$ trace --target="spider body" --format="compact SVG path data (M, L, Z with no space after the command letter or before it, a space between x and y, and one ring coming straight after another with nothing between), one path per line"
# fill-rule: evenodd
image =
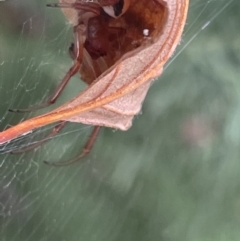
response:
M110 27L108 22L112 19L118 18L128 10L130 4L130 0L92 0L91 2L87 0L60 0L60 3L56 4L48 4L48 6L55 7L61 7L66 15L67 17L70 14L69 20L73 23L74 27L75 40L70 49L70 56L78 63L78 69L84 82L90 84L106 69L112 65L116 51L111 49L111 45L116 44L116 38L125 33L124 29L117 27ZM111 59L111 64L107 63L107 59L102 59L98 62L97 59L106 56Z
M109 50L110 46L109 39L105 37L109 35L108 33L108 29L107 22L106 20L100 16L89 18L88 25L86 36L86 40L84 44L84 47L88 52L92 59L96 59L102 56L108 55L107 54Z

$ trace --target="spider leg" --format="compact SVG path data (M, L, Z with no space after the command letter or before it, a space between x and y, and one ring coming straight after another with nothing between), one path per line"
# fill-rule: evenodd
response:
M101 0L100 3L99 0L97 0L99 3L98 3L101 7L114 5L118 3L120 0Z
M71 8L77 10L81 10L87 12L91 12L97 15L101 14L100 13L100 8L99 4L95 3L87 2L81 2L81 3L76 1L75 3L52 3L45 5L48 7L68 8Z
M102 72L98 67L96 63L92 58L86 49L84 47L83 52L83 58L82 65L81 67L85 66L86 69L92 74L93 78L93 79L88 80L84 79L80 79L88 85L90 85L93 81L94 80L99 76ZM72 59L75 59L75 54L76 54L74 50L74 44L72 43L69 48L69 54Z
M54 104L57 99L60 95L71 78L73 76L78 72L81 66L83 59L83 45L86 39L86 26L82 24L83 25L78 25L74 27L75 41L74 48L75 54L75 58L73 66L70 68L54 92L46 102L42 104L30 107L26 109L9 109L10 112L16 112L20 113L24 112L28 112L40 109L48 106Z
M37 143L33 144L30 145L25 148L19 149L21 150L12 151L11 154L18 154L28 151L32 150L40 146L49 140L53 137L55 136L63 129L67 122L66 121L62 121L56 125L53 129L51 133L44 138L38 141Z
M44 163L49 165L56 166L64 166L72 164L78 161L85 156L90 153L91 149L92 149L101 128L100 126L95 126L82 151L79 155L67 161L63 162L52 162L44 161Z

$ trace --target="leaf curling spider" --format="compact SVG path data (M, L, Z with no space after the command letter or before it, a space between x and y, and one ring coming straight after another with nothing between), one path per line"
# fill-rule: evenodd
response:
M93 73L94 77L89 79L87 78L83 79L89 86L102 72L101 68L104 68L101 63L97 64L92 61L108 54L110 47L109 39L112 31L116 36L116 33L122 35L125 33L124 29L114 27L112 28L108 27L108 23L107 19L110 17L114 18L118 18L128 10L130 4L130 0L77 0L72 3L60 0L60 3L53 3L47 4L47 7L56 7L73 9L78 12L78 23L73 27L74 35L74 44L71 45L69 49L70 54L74 62L72 66L68 71L49 99L45 103L27 108L28 109L10 109L9 112L18 112L18 113L34 111L48 106L54 104L57 99L60 95L71 78L73 76L79 72L83 64ZM43 161L47 164L58 166L71 164L88 154L91 150L100 130L100 126L95 126L89 138L84 147L83 151L76 157L66 162L51 162ZM63 129L67 122L66 121L62 121L56 125L51 133L46 137L34 144L16 151L10 152L14 154L20 153L31 150L39 146L57 134Z
M85 6L89 7L90 2L76 1L82 9L78 10L74 9L75 0L59 0L61 4L73 4L61 8L66 17L74 26L75 40L70 49L70 54L74 60L74 64L62 81L59 87L50 100L56 99L74 73L80 72L82 78L89 86L74 98L50 112L30 119L20 123L0 133L0 144L6 143L34 129L59 121L50 135L37 143L25 148L29 150L38 146L60 131L67 122L76 122L96 126L82 153L69 162L51 164L56 166L73 163L90 151L99 131L99 126L103 126L127 131L131 126L134 116L139 113L144 99L153 79L162 74L164 64L169 59L180 40L188 7L188 0L132 0L128 10L118 18L110 17L99 4L94 3L95 8L87 11ZM34 110L52 104L48 103L30 108L26 111ZM112 35L110 30L111 26L115 28ZM115 3L109 7L114 9ZM79 36L79 32L86 34ZM146 35L143 30L148 30ZM96 9L99 9L98 15Z

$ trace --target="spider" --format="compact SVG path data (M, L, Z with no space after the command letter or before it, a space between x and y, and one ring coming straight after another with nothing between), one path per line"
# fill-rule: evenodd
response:
M48 4L47 7L61 7L68 20L73 23L74 40L69 49L69 53L73 60L73 64L47 102L42 104L25 109L15 110L9 110L15 112L23 112L32 111L49 106L54 103L60 95L71 78L73 76L79 72L83 81L90 86L75 98L57 109L42 116L45 122L48 123L53 115L57 115L60 110L66 107L72 114L85 103L84 96L88 91L92 105L98 106L102 97L107 89L112 87L117 89L109 95L109 99L119 96L120 103L112 101L108 106L101 105L101 115L97 107L95 112L85 112L79 116L78 114L74 115L69 118L59 118L60 121L49 135L36 143L11 153L21 153L30 150L39 146L61 131L68 122L80 122L86 124L95 125L92 132L81 153L76 157L67 162L61 162L45 163L57 166L70 164L80 159L89 153L92 148L100 130L100 126L104 126L123 130L127 130L130 126L134 115L138 113L144 98L150 86L150 80L161 73L162 68L152 69L151 75L144 73L149 67L148 61L152 62L146 51L146 62L138 57L142 50L161 40L163 26L168 15L167 4L164 4L159 0L59 0L59 3ZM120 70L121 63L125 61L131 57L135 56L133 62L127 66L130 72L123 73L119 77L116 70ZM144 75L140 81L135 83L136 91L130 91L132 80L130 76L134 77L135 70L138 76ZM11 136L18 133L18 125L14 129L8 130L8 135L6 136L4 132L0 133L6 139L9 134ZM20 124L21 128L31 127L36 122L29 120L29 124ZM119 84L114 85L115 79L122 79L123 86L118 89ZM83 96L82 103L71 107L72 102L76 102ZM116 74L108 79L109 74L114 68ZM185 9L183 3L179 1L180 10ZM175 0L170 0L169 5L176 5ZM160 58L159 65L165 62L165 58ZM135 68L135 64L141 66L142 70ZM174 23L175 18L169 18L169 21ZM122 88L129 94L122 92ZM181 32L181 26L177 34ZM164 52L167 58L168 52ZM106 80L105 86L103 80Z
M110 52L111 44L111 38L121 35L124 35L125 30L121 28L108 26L108 18L118 18L128 10L130 4L130 0L77 0L73 3L71 3L61 0L60 3L55 3L47 4L48 7L56 7L73 9L78 12L78 17L77 24L73 27L74 37L74 42L69 49L70 55L74 62L72 66L68 71L54 92L45 103L25 109L11 109L10 112L27 112L32 111L52 105L60 95L71 78L80 71L83 65L92 74L92 78L83 79L89 86L102 72L102 64L97 64L93 61L105 56ZM95 126L81 153L76 157L66 162L52 162L50 163L45 161L45 163L57 166L70 164L80 159L89 153L92 148L100 130L101 126ZM49 135L35 144L30 145L27 147L20 150L14 151L11 153L21 153L35 148L39 146L61 131L68 121L62 121L57 124Z

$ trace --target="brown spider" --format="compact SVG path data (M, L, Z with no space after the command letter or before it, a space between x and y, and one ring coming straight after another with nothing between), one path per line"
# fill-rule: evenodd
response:
M0 144L6 143L23 134L45 125L60 121L49 135L40 141L14 153L22 152L37 147L60 131L68 122L76 122L95 126L81 154L67 162L49 163L53 165L64 165L72 163L89 153L99 132L101 126L124 130L130 129L134 117L141 109L142 104L153 79L162 74L164 65L173 53L180 40L186 19L188 7L188 0L59 0L61 3L48 4L49 7L60 7L67 18L74 26L74 42L69 49L70 54L74 61L73 65L69 70L52 96L46 103L21 110L12 110L19 112L31 111L48 106L54 103L72 76L79 72L83 81L89 86L68 102L45 114L32 118L0 132Z
M103 56L106 56L110 51L110 44L111 38L124 34L124 29L115 27L108 27L108 19L113 17L117 18L126 12L130 4L130 0L77 0L73 3L65 3L60 1L60 3L47 4L48 7L56 7L73 9L78 12L78 20L77 25L75 25L73 29L74 33L74 43L69 47L70 54L74 61L73 66L68 71L49 99L45 103L25 109L8 110L12 112L27 112L46 107L54 103L60 95L71 78L80 71L83 65L92 72L93 78L83 78L83 81L90 85L102 72L100 63L99 66L93 61ZM100 126L95 126L81 154L75 158L67 162L61 163L49 163L53 165L64 165L72 163L81 158L90 152L100 130ZM43 139L38 142L20 150L14 151L11 153L21 153L30 150L39 146L50 138L54 136L61 131L67 122L65 121L61 121L46 138Z

